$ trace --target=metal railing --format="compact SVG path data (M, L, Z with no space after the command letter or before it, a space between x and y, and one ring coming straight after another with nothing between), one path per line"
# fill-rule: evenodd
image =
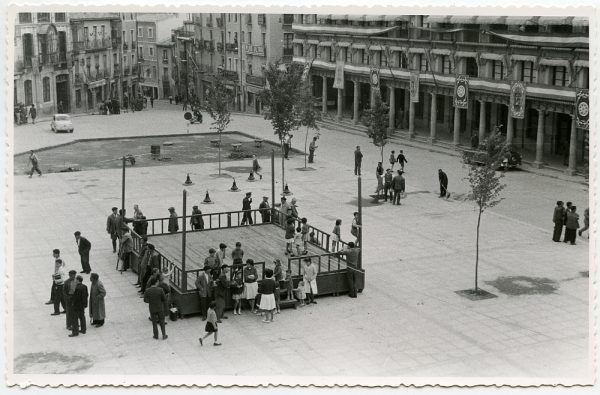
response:
M77 41L73 42L73 50L75 51L94 50L107 49L111 47L112 45L111 39L107 38L102 39L98 39L82 41Z
M261 76L256 76L248 74L246 74L246 82L249 84L258 86L263 87L265 84L265 77Z
M303 260L306 259L311 259L311 262L316 265L318 274L325 272L329 273L335 271L345 270L347 264L344 259L334 253L325 253L327 254L311 255L305 255L294 257L288 257L288 270L292 271L292 275L302 276ZM293 273L292 269L296 263L297 267L297 273ZM326 271L322 269L324 262L327 267Z

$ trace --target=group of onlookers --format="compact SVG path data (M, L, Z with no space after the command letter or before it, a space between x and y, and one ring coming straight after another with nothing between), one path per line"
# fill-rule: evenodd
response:
M589 208L586 208L584 212L584 227L577 232L577 229L580 227L579 220L579 215L577 212L577 207L572 204L572 202L567 202L565 208L564 201L557 201L553 216L554 228L552 240L559 243L564 225L565 231L563 242L570 242L570 244L575 245L576 243L576 237L577 233L581 236L583 232L589 230Z

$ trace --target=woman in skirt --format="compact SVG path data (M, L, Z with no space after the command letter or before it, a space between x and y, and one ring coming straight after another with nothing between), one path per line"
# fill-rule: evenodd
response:
M258 285L257 281L258 277L256 268L254 266L254 261L251 259L247 259L246 264L243 270L244 286L244 296L243 298L247 300L250 306L251 313L256 313L259 311L255 311L254 301L258 292Z
M266 278L262 281L262 289L260 301L260 310L265 311L265 317L263 320L264 323L273 322L274 313L273 312L276 308L274 293L276 288L276 284L273 278L273 270L269 268L265 269L265 274Z
M234 275L234 279L231 285L232 291L232 298L234 302L234 310L233 315L241 315L241 302L244 285L243 278L241 270L237 270Z
M216 302L211 300L209 307L207 315L207 321L205 326L205 330L207 333L202 337L198 339L202 347L203 343L203 340L210 336L212 334L214 334L214 341L213 346L219 346L222 344L218 342L218 329L216 309Z

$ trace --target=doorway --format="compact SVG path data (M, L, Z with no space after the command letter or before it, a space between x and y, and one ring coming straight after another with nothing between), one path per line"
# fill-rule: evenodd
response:
M63 74L56 76L56 98L57 112L60 106L62 113L69 113L71 110L69 96L70 98L69 92L68 75Z

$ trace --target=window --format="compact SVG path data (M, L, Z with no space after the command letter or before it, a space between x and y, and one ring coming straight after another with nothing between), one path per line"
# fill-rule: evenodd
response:
M55 22L66 22L66 13L55 13Z
M388 59L384 52L380 52L380 66L387 67L388 65Z
M422 71L429 71L429 63L425 54L421 54L420 57L420 63L419 70Z
M228 67L229 65L228 69L231 70L232 68L232 59L230 58L228 58Z
M105 35L105 25L101 25L101 35L103 39Z
M138 27L138 32L137 36L139 37L143 37L143 29L142 27Z
M245 33L243 30L241 33L241 42L244 43L245 41Z
M128 49L132 50L133 48L134 34L134 30L132 29L130 29L130 48Z
M148 38L153 38L153 28L148 28Z
M262 45L265 46L266 44L266 33L262 33Z
M84 38L86 42L89 41L89 29L88 27L84 27Z
M103 56L103 69L106 70L108 69L107 59L107 55L105 53Z
M348 63L352 63L352 52L350 48L348 46L345 50L346 54L346 62Z
M251 75L252 75L252 64L250 63L248 63L248 74Z
M473 58L467 57L469 58L463 58L466 64L466 74L472 77L478 77L478 68L475 59Z
M537 80L534 69L533 68L533 62L529 61L519 61L517 65L520 76L521 81L532 83L538 82L537 81Z
M248 32L248 44L250 44L251 46L252 42L252 32Z
M231 32L228 32L228 42L231 42Z
M166 67L164 68L163 69L163 79L167 80L169 79L168 75L169 73L167 72L170 70Z
M444 56L442 57L442 61L443 71L442 69L443 74L452 74L452 66L450 58L450 56Z
M49 23L50 21L50 13L37 13L37 22L39 23L46 22L44 23Z
M227 21L230 22L231 22L231 14L228 13L227 16Z
M127 66L127 57L125 54L123 57L123 68L126 68Z
M235 59L235 70L237 73L239 64L239 59Z
M23 45L24 65L26 67L31 67L32 65L33 49L33 39L32 34L26 33L28 34L23 34L22 41L23 41Z
M138 46L138 58L144 59L143 58L143 46Z
M27 79L24 83L25 97L25 105L29 105L33 104L32 89L32 81Z
M152 78L157 78L157 70L156 66L153 66L152 69Z
M154 55L153 47L149 47L148 50L149 48L149 56L151 57L155 56Z
M238 15L236 14L234 14L234 22L237 22L238 20Z
M162 53L162 57L163 61L168 61L168 54L167 50L163 49Z
M97 39L97 26L93 26L93 35L94 39Z
M32 14L30 13L19 13L19 23L32 23Z
M362 63L366 65L370 64L370 60L369 51L365 50L361 50L362 54Z
M559 86L565 86L568 84L566 72L566 68L563 66L554 66L552 69L552 85Z
M75 93L76 93L75 97L76 101L76 107L79 108L80 108L82 103L81 102L81 90L79 89L77 89Z
M408 67L408 59L405 53L403 52L401 52L399 56L399 67L403 69L407 69Z
M49 102L50 100L50 78L48 77L44 77L43 80L43 101L45 102Z
M328 51L329 51L329 61L332 62L336 62L336 52L332 49L334 48L329 47L329 48L324 49Z
M496 80L502 80L504 76L504 65L502 61L500 60L494 60L493 63L493 79Z

